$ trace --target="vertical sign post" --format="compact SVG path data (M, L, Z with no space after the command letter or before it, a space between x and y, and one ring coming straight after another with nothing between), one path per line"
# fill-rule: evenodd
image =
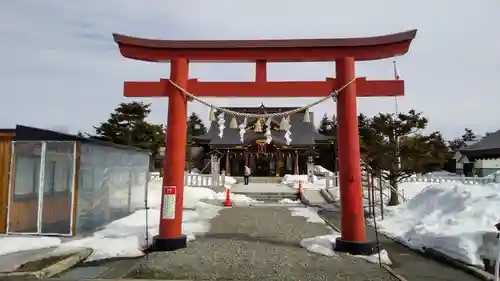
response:
M175 186L164 186L163 197L163 202L162 219L165 219L170 220L175 219L175 213L176 195L177 191Z

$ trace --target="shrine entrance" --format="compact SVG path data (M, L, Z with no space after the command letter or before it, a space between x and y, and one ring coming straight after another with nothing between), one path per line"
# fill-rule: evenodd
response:
M226 114L241 118L239 138L244 143L246 132L247 118L264 118L269 128L273 118L280 118L283 125L283 137L288 144L293 143L295 126L291 128L288 115L305 110L332 98L336 101L336 111L338 123L338 146L341 216L341 237L336 240L335 250L358 255L372 255L377 247L372 241L366 241L364 212L362 195L357 103L357 97L397 96L404 94L404 80L370 81L363 77L356 77L355 72L356 61L366 61L384 59L402 55L408 52L410 45L416 34L416 29L405 32L375 37L357 38L313 39L200 41L180 41L144 39L114 34L114 38L123 57L150 62L170 62L170 78L152 82L125 82L125 97L169 97L163 184L164 187L159 232L154 238L153 249L161 251L176 250L187 246L187 237L182 234L182 225L187 112L187 102L194 100L219 112L219 137L222 138L227 124L222 117ZM289 97L318 97L317 101L300 108L276 113L253 114L237 112L208 103L202 97ZM256 64L255 82L203 82L189 78L189 62L247 62ZM336 78L328 77L322 81L267 81L267 63L286 62L316 62L320 61L335 62ZM270 145L273 137L271 131L266 132L266 143ZM298 167L298 157L294 157L293 167ZM166 204L173 196L174 203Z
M252 176L259 177L270 177L276 175L275 168L270 166L274 161L273 157L275 156L276 150L273 144L267 144L263 139L258 139L248 147L249 155L249 166L252 171Z
M271 173L270 160L268 155L261 154L256 156L255 167L253 167L253 175L255 176L262 177L266 177L273 176L274 172L272 175Z

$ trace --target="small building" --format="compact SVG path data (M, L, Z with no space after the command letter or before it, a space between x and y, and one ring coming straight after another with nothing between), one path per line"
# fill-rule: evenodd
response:
M107 223L127 215L136 209L144 206L150 159L150 152L130 147L53 131L18 125L15 129L0 129L0 233L16 233L40 235L57 235L68 236L90 232Z
M473 168L473 163L469 161L468 157L465 154L461 153L461 150L474 144L478 142L476 141L466 141L455 153L453 157L455 161L455 174L470 176L474 175L473 174L474 166Z
M226 174L233 176L243 176L245 164L250 167L254 176L283 176L287 174L307 174L307 163L311 161L311 155L314 159L318 156L316 149L321 145L332 146L331 138L318 133L315 126L313 113L303 110L288 116L281 116L277 118L271 118L270 130L272 139L271 143L267 144L265 134L267 127L265 118L247 118L246 132L241 140L239 125L243 123L245 118L241 116L234 116L224 115L225 128L221 138L217 116L211 116L211 124L206 134L193 137L194 146L201 147L204 153L199 153L200 157L193 159L196 167L202 170L210 164L210 155L218 155L220 162L220 169L225 170ZM297 109L290 107L267 107L263 106L253 108L243 107L226 108L233 111L254 114L275 113L284 112ZM291 140L288 144L283 121L290 125Z
M500 130L487 136L476 142L470 144L463 148L459 149L459 154L455 156L457 160L457 166L461 165L463 173L467 176L471 176L473 175L481 177L487 176L500 170Z

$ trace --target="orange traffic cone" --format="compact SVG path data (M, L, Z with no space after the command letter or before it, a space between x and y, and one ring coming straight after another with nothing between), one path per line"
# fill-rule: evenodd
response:
M232 205L230 193L230 189L228 188L226 188L226 196L224 204L225 207L231 207Z
M302 181L299 180L298 187L297 200L300 200L301 199L302 187Z

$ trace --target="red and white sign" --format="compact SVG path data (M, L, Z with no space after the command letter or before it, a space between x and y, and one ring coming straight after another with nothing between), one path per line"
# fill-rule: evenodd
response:
M176 195L176 187L174 186L164 186L163 198L163 202L162 219L175 219L175 215Z

